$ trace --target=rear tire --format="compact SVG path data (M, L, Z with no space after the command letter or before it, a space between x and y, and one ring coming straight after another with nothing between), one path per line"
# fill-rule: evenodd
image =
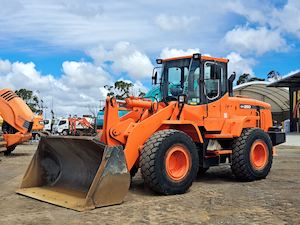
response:
M4 156L10 156L13 151L15 150L16 146L17 145L13 145L6 148L8 149L5 151L4 152Z
M202 176L206 173L209 168L207 168L199 167L198 174L197 172L197 177L201 177Z
M181 194L186 192L192 184L197 174L199 165L199 161L197 149L195 144L191 138L188 135L181 131L168 129L156 132L145 144L140 157L140 164L142 176L146 185L147 185L154 191L158 193L167 195L174 194Z
M17 130L5 121L3 121L2 126L2 132L5 134L14 134L18 131ZM5 152L4 150L4 156L8 156L11 155L12 151L14 151L16 147L16 144L9 146Z
M232 151L233 149L232 157L232 161L231 168L234 175L239 179L245 181L250 181L262 179L266 177L271 169L273 157L272 152L272 143L269 135L262 130L258 128L252 128L243 130L241 136L235 139L232 144Z

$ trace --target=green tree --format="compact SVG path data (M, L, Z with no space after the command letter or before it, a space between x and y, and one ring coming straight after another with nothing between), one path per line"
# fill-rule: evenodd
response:
M267 79L270 81L276 81L282 78L281 77L281 76L279 72L274 70L270 71L267 75Z
M146 93L140 90L139 91L139 95L137 96L143 98L146 94Z
M263 81L266 79L256 77L251 75L248 73L244 73L241 75L240 76L236 83L238 85L249 82L256 81Z
M116 81L114 85L114 88L119 91L119 94L116 95L116 98L119 99L123 99L127 97L129 97L129 92L131 87L133 87L133 85L134 84L123 81Z
M115 95L114 90L114 86L109 85L105 85L104 88L108 90L107 96L114 96Z
M20 89L15 91L15 92L19 97L23 99L33 112L39 112L40 110L39 102L40 102L37 96L33 94L33 91L23 88Z
M114 86L107 85L103 86L108 90L108 96L114 96L118 99L123 99L129 97L130 93L130 88L134 87L133 86L133 84L128 82L122 81L116 81L114 85Z
M237 85L238 85L248 82L249 78L251 77L251 75L247 73L242 73L244 74L240 75L238 80L237 81Z
M265 79L264 78L252 77L246 82L259 81L265 81Z

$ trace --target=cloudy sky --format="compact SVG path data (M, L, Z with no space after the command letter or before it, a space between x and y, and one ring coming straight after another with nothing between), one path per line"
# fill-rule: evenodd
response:
M54 112L61 115L89 113L89 108L95 108L105 96L104 85L111 84L118 79L131 80L135 85L137 90L145 90L150 88L152 68L155 63L155 59L198 52L219 57L226 57L230 59L229 69L239 74L246 72L265 78L269 70L276 70L283 75L300 69L300 0L210 0L161 1L155 0L150 1L136 0L127 1L53 0L0 0L0 88L9 87L14 89L27 88L36 92L50 110L53 101Z

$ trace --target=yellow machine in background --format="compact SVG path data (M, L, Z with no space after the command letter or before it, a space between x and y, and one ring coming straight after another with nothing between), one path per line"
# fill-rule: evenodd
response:
M32 132L32 136L34 140L39 140L41 136L45 135L49 135L49 132L45 131L44 130L44 122L43 113L41 110L39 113L34 115L33 122Z

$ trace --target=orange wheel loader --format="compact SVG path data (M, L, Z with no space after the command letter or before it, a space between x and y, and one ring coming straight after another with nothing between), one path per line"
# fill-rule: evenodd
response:
M3 119L2 130L3 136L3 140L1 141L2 149L4 149L4 154L9 155L15 149L16 145L28 140L32 137L30 132L32 128L33 122L33 114L32 112L25 102L12 91L9 89L2 89L0 92L0 114Z
M155 192L165 195L180 194L185 193L189 188L197 175L205 172L209 167L229 163L236 178L245 181L251 181L266 178L271 168L273 156L273 147L285 141L285 135L277 128L272 126L271 108L269 104L245 97L233 97L232 84L235 77L234 73L227 79L227 59L204 56L195 54L191 56L156 60L162 68L158 82L158 73L154 71L152 78L154 84L160 84L162 100L160 101L131 97L124 100L118 100L113 97L107 97L104 116L104 125L100 138L76 137L42 137L37 150L26 172L18 193L47 202L80 211L121 203L127 193L130 183L130 176L134 176L139 167L145 183ZM121 117L117 116L120 108L125 108L130 112Z

